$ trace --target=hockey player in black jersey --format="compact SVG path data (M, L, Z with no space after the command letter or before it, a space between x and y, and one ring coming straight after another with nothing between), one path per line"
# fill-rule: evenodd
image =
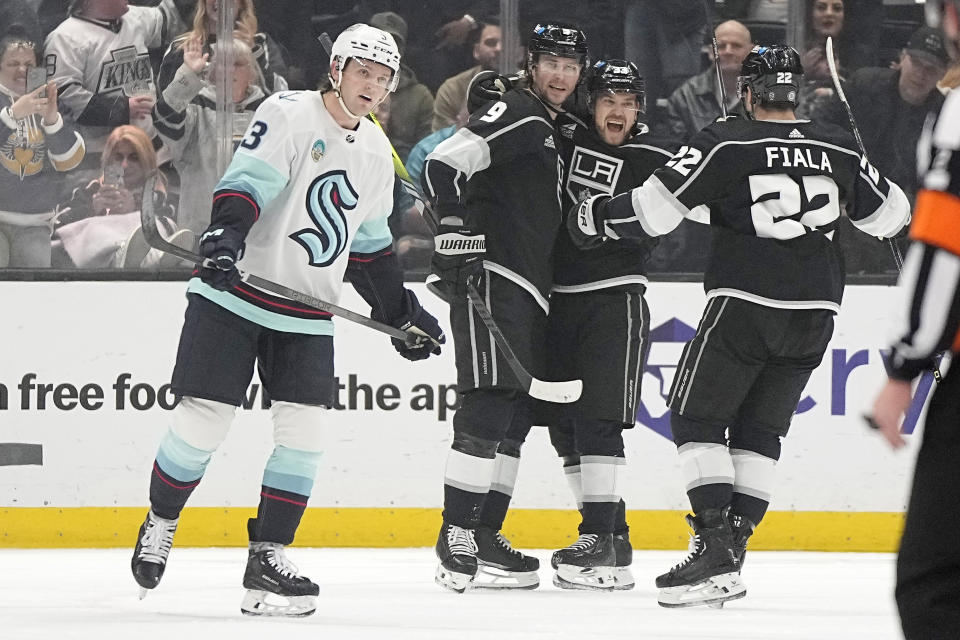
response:
M880 175L859 153L852 138L842 130L794 118L802 68L797 52L787 46L755 47L743 63L740 81L741 100L751 117L715 123L698 134L640 187L620 196L595 195L579 204L569 226L576 243L587 246L612 238L657 236L669 232L701 205L706 205L713 231L712 250L705 277L707 304L695 338L685 346L670 393L671 426L693 512L687 519L695 533L689 556L657 580L660 604L671 608L718 603L745 596L746 588L739 575L748 538L765 513L770 499L775 465L805 383L820 362L833 332L833 316L839 309L844 283L842 256L833 236L843 210L857 228L876 237L894 237L909 222L909 204L900 188Z
M575 247L567 233L557 237L552 293L546 344L558 347L546 349L548 379L583 379L584 389L579 401L573 405L535 404L535 424L549 426L551 441L563 460L565 474L583 516L576 542L553 554L554 584L567 589L629 589L635 585L629 568L632 553L619 480L625 465L622 429L634 426L639 392L639 381L647 349L650 316L643 297L647 281L644 265L656 240L646 239L607 243L598 248L584 251ZM593 67L586 83L589 100L588 124L571 114L561 114L557 120L564 170L561 185L566 210L589 195L622 193L638 185L669 159L676 147L671 140L654 136L638 119L645 107L644 84L635 65L623 60L601 60ZM499 531L507 512L519 464L520 447L529 430L517 424L507 434L498 451L492 487L484 504L480 519L484 527Z
M479 564L495 584L507 581L514 587L531 588L538 586L538 560L517 553L497 531L481 527L478 518L494 472L497 449L512 423L529 424L529 399L468 302L464 283L473 277L492 314L520 361L539 378L548 303L553 278L552 255L557 234L562 231L562 211L558 191L560 168L553 120L577 85L587 61L586 39L581 31L568 25L537 25L528 43L528 84L508 92L473 115L467 125L437 147L426 159L422 180L439 222L430 286L450 302L461 406L454 416L454 436L445 472L443 522L436 547L440 562L435 579L442 586L462 592L474 581Z

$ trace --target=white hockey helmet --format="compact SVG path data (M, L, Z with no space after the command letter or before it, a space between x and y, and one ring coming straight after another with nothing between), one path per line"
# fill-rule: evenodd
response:
M331 61L339 61L341 69L345 67L348 59L353 58L368 60L382 64L390 68L394 72L387 88L391 93L398 87L400 71L400 57L399 49L392 35L382 30L363 23L357 23L342 31L333 44L331 52Z

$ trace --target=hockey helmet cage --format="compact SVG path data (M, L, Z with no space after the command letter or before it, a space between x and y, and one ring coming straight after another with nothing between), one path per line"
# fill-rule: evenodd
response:
M607 60L599 60L592 68L587 83L591 108L597 96L600 92L625 93L631 93L636 95L638 100L640 113L645 113L646 108L645 95L645 82L638 69L634 63L620 59L611 59Z
M796 50L784 45L754 46L742 63L741 73L738 79L738 91L743 102L748 87L752 90L753 104L768 105L782 105L789 104L794 107L798 106L800 85L804 72L800 57Z
M346 66L346 62L350 58L373 61L389 67L393 72L388 88L390 92L395 91L399 83L400 69L400 53L393 36L385 31L363 23L357 23L347 28L339 34L332 46L330 57L332 61L339 61L342 68Z
M589 57L586 36L582 31L573 25L560 23L537 24L530 37L528 44L527 66L531 68L542 54L575 59L585 68L589 65Z

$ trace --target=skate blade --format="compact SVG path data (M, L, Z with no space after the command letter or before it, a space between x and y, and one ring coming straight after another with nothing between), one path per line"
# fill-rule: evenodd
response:
M623 567L614 567L614 590L620 591L625 590L632 590L635 586L635 581L631 569L627 566Z
M143 587L139 587L138 599L141 600L145 599L149 591L148 589Z
M533 590L539 586L539 577L537 571L525 572L514 572L481 563L478 566L478 573L468 587L472 590Z
M252 589L247 591L241 605L241 612L246 616L305 617L313 614L316 609L316 596L282 596L265 591Z
M713 608L722 608L723 603L745 597L746 593L746 586L742 581L738 573L728 573L712 577L698 584L664 588L659 591L658 602L661 606L668 608L680 608L707 605Z
M463 593L475 577L469 574L453 572L445 568L442 563L438 565L435 576L435 582L441 586L457 593Z
M574 590L611 591L615 588L614 567L605 566L597 567L581 567L573 565L559 564L552 583L559 588Z

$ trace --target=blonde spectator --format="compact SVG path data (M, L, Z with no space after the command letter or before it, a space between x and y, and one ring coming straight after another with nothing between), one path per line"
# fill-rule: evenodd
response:
M42 268L51 266L51 239L52 220L61 178L58 174L76 168L82 161L85 151L83 140L71 125L65 122L58 110L57 83L49 82L27 92L27 74L38 66L38 46L26 38L25 32L15 31L0 38L0 267Z
M176 73L174 80L164 90L155 109L156 126L166 146L170 151L173 163L181 178L180 215L179 226L198 233L208 226L213 191L220 177L217 167L216 90L215 64L208 65L209 58L198 38L185 41L181 48L183 61ZM259 73L253 53L247 43L235 38L231 44L234 63L232 83L234 109L234 147L239 142L254 112L266 96L261 87L256 83ZM210 73L209 82L204 81L204 69ZM216 55L219 47L215 44L213 50Z
M253 0L235 0L235 23L234 38L245 42L252 51L259 75L258 82L268 94L289 89L285 79L286 69L282 47L267 34L258 32L258 24ZM217 41L218 7L222 0L197 0L191 30L177 38L164 55L158 75L158 93L162 94L184 62L184 46L191 41L199 41L203 54L212 55L212 46Z

